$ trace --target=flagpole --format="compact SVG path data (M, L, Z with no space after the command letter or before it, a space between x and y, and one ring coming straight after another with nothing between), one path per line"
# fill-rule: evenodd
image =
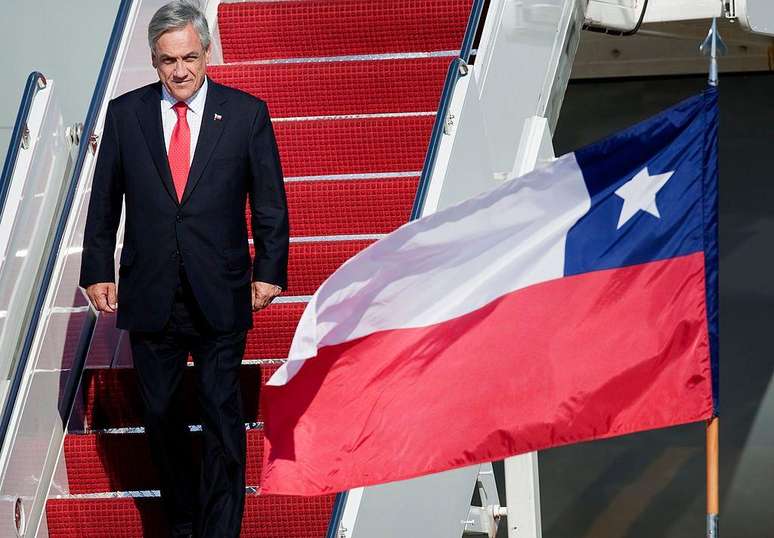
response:
M717 26L717 19L713 17L709 31L707 36L698 49L709 58L709 65L708 82L710 86L718 86L718 57L727 54L727 48L720 35Z
M718 538L719 500L719 428L718 417L715 416L707 422L706 431L706 468L707 490L707 538Z
M719 502L719 419L715 414L706 424L706 464L707 526L707 538L718 538ZM720 35L717 26L717 19L713 17L707 36L699 48L701 52L709 57L709 65L708 82L710 86L717 87L719 82L717 57L726 54L727 48Z

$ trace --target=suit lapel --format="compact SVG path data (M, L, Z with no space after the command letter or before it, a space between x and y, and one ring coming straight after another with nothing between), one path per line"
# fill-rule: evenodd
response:
M181 203L185 204L201 178L203 172L222 134L227 118L223 106L226 101L225 95L220 86L208 78L207 94L201 122L200 130L192 163Z
M148 90L142 98L142 105L137 111L137 116L152 158L166 191L175 203L178 203L177 197L170 169L164 140L160 101L161 97L161 83L159 82L150 86Z

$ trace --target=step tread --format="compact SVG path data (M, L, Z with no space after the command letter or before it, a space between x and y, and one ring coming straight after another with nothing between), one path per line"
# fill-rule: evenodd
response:
M120 491L159 490L159 479L151 459L147 436L143 433L120 434L110 433L86 433L65 435L63 447L68 481L69 493L74 495ZM251 429L246 432L247 442L246 485L252 487L259 487L263 453L263 432L259 429ZM194 458L198 457L200 444L201 434L195 432L191 434L194 448Z
M143 422L143 410L137 383L136 372L133 368L101 368L85 370L81 384L82 388L79 394L82 400L77 402L68 426L71 430L101 430L112 428L139 427ZM278 364L261 365L255 364L242 364L240 378L245 422L260 422L259 396L260 388L278 368ZM200 424L201 420L195 392L196 379L193 368L187 368L182 381L183 400L193 404L184 409L184 420L189 424Z
M374 234L389 233L409 220L418 184L418 176L373 179L303 181L286 183L291 236L296 237L359 234ZM252 234L248 207L246 213L248 228Z
M307 303L278 303L271 305L265 309L253 315L253 329L248 332L244 359L287 358L292 339L299 320Z
M336 241L291 243L289 251L288 286L286 295L299 296L312 295L322 283L327 278L341 265L350 258L371 244L374 240L348 240L344 241Z
M266 101L273 118L385 113L436 111L451 56L389 60L318 62L279 64L229 64L208 66L207 75L217 82L240 89Z
M168 534L159 498L64 499L48 499L46 507L46 514L49 536L53 538L127 538L160 537ZM241 538L321 538L326 534L335 496L309 497L293 497L248 495L246 499Z
M218 24L224 59L227 63L234 62L280 58L309 57L451 50L460 48L473 0L368 0L281 0L257 2L221 3L218 9Z
M422 168L434 120L434 115L401 117L378 117L347 119L335 119L277 122L273 124L285 177L417 171Z

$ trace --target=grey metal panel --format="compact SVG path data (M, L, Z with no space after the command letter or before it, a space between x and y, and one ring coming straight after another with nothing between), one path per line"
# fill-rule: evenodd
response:
M774 35L774 2L771 0L736 0L736 4L737 13L740 17L743 24L753 32L770 35Z
M496 180L490 163L489 154L483 142L487 140L485 123L481 105L478 96L478 86L474 76L475 66L472 66L469 74L458 83L457 92L464 92L461 106L456 106L456 95L449 113L455 114L456 134L442 145L450 144L448 159L444 165L455 178L466 178L466 180L448 181L444 182L436 207L429 199L426 209L441 209L453 205L499 185L501 181Z
M478 465L410 480L366 488L363 493L352 536L359 538L386 538L409 537L424 538L429 537L448 538L461 536L470 506L470 502L479 469Z
M531 116L548 114L551 123L561 101L559 94L564 92L563 84L555 85L556 78L568 70L567 59L571 62L577 45L579 25L583 16L581 0L534 0L518 1L506 0L502 5L499 24L492 32L481 62L477 62L480 99L488 137L483 143L488 148L492 167L495 172L508 172L512 169L524 120Z

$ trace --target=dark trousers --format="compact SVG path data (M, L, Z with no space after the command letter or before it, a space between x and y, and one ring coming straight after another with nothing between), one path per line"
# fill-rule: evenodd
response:
M180 281L175 293L172 314L163 331L151 333L130 331L131 348L145 410L145 425L153 459L160 476L162 501L174 536L195 536L203 538L235 538L239 536L244 505L246 439L239 379L240 366L245 350L246 332L216 332L209 327L197 305L181 265ZM200 466L192 461L191 435L183 418L182 406L191 406L192 402L183 401L181 385L189 353L193 356L198 398L202 414L202 445Z

